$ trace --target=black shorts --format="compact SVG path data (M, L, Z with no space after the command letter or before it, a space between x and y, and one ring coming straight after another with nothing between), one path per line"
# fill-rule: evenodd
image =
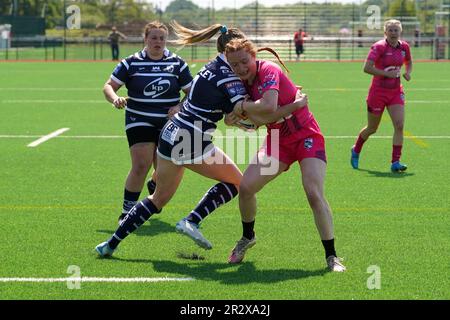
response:
M212 135L198 130L188 126L169 120L162 130L160 136L157 152L159 156L178 165L189 164L198 164L213 154L215 147L212 141Z
M145 116L126 111L125 114L125 126L128 143L130 148L134 144L146 142L153 143L157 143L162 128L165 124L167 122L167 118L157 118Z
M297 55L302 54L303 54L304 50L303 44L297 44L295 45L296 49L296 53Z

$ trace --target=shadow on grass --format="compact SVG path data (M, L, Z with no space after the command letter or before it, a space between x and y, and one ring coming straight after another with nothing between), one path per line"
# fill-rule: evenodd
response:
M184 262L168 261L156 261L145 259L124 259L113 257L111 259L129 262L140 263L148 263L153 265L155 271L166 274L178 274L187 277L191 277L200 280L213 281L217 281L224 284L235 285L239 285L253 283L275 283L290 280L321 276L329 272L326 268L315 270L289 269L257 270L252 262L247 262L237 265L232 265L225 263L192 262L188 263Z
M357 169L357 170L362 172L366 172L371 175L375 177L382 178L392 178L397 179L409 177L414 175L414 173L405 172L399 173L388 172L384 171L379 171L364 169Z
M155 218L152 218L146 222L136 230L133 234L140 236L155 236L166 233L175 232L175 226ZM107 234L111 236L116 230L108 230L102 229L104 230L97 230L97 232Z

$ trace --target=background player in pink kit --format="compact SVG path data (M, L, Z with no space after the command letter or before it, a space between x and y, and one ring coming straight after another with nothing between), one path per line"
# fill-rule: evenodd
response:
M265 143L256 156L258 160L251 163L245 171L240 187L239 202L243 228L243 235L232 251L228 261L232 263L239 263L243 260L246 250L252 247L256 242L254 227L257 206L256 201L256 194L267 184L283 172L288 170L291 164L298 160L301 169L303 186L314 215L316 225L323 243L327 265L331 271L343 272L345 268L337 257L334 245L334 234L331 210L323 192L326 167L325 141L318 124L309 110L305 100L305 106L294 112L289 116L275 123L267 124L268 132ZM295 100L297 88L293 82L284 74L279 66L272 62L263 60L256 60L257 51L267 50L274 54L283 65L276 52L269 48L256 49L255 45L250 41L245 39L234 39L225 46L225 52L228 62L235 73L243 81L250 96L253 101L243 101L235 106L234 112L239 115L245 115L254 121L251 115L264 114L269 114L275 111L278 105L282 106L291 103ZM265 160L278 164L277 169L270 173L264 171ZM279 135L279 139L272 139L272 135ZM279 151L277 155L276 147Z
M412 60L409 45L405 42L399 40L402 29L400 21L396 20L387 20L384 26L385 39L379 41L372 45L371 49L365 63L364 72L374 76L372 82L367 99L368 117L368 124L360 132L356 142L351 151L351 164L354 169L357 169L359 165L359 155L364 144L370 136L375 133L380 123L383 112L386 106L394 127L391 167L391 172L404 172L408 167L400 162L403 142L404 110L405 98L402 86L400 82L400 71L403 64L406 66L406 71L403 75L404 79L408 81L411 79L412 65Z

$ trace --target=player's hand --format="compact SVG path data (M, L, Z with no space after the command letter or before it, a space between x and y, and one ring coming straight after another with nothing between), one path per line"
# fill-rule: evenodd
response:
M172 119L173 116L181 110L181 106L179 103L178 105L171 107L168 112L168 118L171 119Z
M238 122L241 118L234 114L235 113L229 113L231 114L227 114L224 119L225 124L229 126L234 125Z
M389 78L399 78L400 76L400 70L396 69L392 69L394 70L390 70L386 71L386 75L385 76Z
M299 108L306 106L308 103L308 96L306 94L302 94L298 92L297 91L296 100L295 99L294 103Z
M403 76L406 81L410 81L411 80L411 76L410 73L404 73Z
M245 101L244 102L248 99L247 96L246 97L244 100L238 101L235 105L233 109L233 114L240 118L241 119L247 119L247 117L246 113L243 109L242 106L243 102L241 101Z
M300 88L299 90L299 86L297 86L298 90L297 89L295 100L300 99L303 95L303 93L302 93Z
M114 107L118 109L123 109L127 104L127 98L123 97L119 97L115 99L112 104L113 104Z

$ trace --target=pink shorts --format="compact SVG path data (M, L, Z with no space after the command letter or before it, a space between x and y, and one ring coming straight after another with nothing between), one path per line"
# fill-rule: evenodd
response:
M278 151L272 146L272 142L269 135L267 136L265 141L259 152L276 158L289 166L296 161L300 162L306 158L318 158L326 163L325 141L316 122L317 121L312 121L312 128L302 128L296 139L294 140L289 137L279 139L278 147Z
M366 101L367 101L367 106L368 112L379 115L384 112L385 107L393 105L398 105L405 106L405 96L402 85L401 87L393 89L382 88L378 87L371 87L368 94Z

